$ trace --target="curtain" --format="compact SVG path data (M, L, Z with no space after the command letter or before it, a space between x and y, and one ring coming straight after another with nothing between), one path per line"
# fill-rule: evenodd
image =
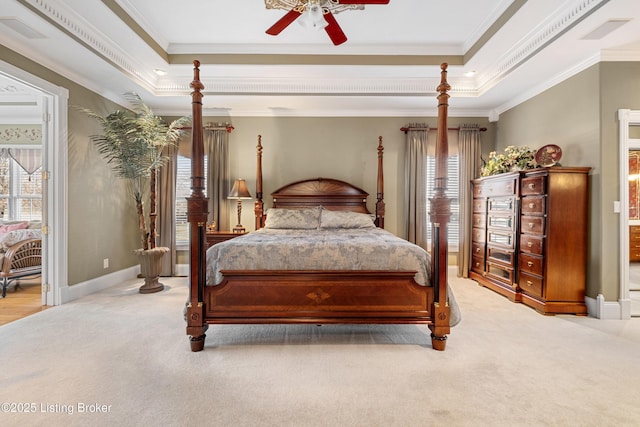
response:
M42 166L42 149L18 149L12 148L8 150L9 154L21 167L29 175L31 175Z
M209 214L208 219L209 223L215 221L217 226L217 230L225 231L231 229L229 217L229 202L227 197L231 188L230 182L229 147L229 133L227 129L205 130L205 152L207 155L207 165L208 173L206 185L207 189Z
M428 127L425 123L408 125L406 140L405 171L405 203L407 240L416 244L428 250L427 231L428 222L427 213L427 191L426 187L427 177Z
M480 131L478 125L461 125L459 133L458 145L459 155L460 181L459 196L460 203L459 234L458 277L468 277L468 273L471 261L471 250L472 212L473 198L471 180L479 177L482 164L481 154Z
M174 276L177 259L176 243L175 222L176 184L177 178L177 165L178 147L175 145L168 145L165 153L169 159L166 164L158 170L157 179L157 190L158 218L157 231L158 235L157 240L157 246L163 247L167 247L171 250L163 256L161 276Z

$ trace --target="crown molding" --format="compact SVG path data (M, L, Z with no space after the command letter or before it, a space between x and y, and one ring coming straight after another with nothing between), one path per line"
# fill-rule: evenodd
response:
M409 95L428 96L435 95L439 77L420 78L371 78L367 80L322 78L307 79L301 78L204 78L205 94L258 94L315 95ZM190 76L159 78L143 67L136 58L112 41L64 3L53 0L16 0L21 4L33 11L144 89L157 96L185 95L190 93ZM610 0L570 0L563 3L558 10L499 59L491 69L479 72L473 80L450 78L451 90L450 94L455 97L477 97L488 91L547 46ZM547 89L598 61L640 60L640 49L622 48L602 52L598 58L592 58L563 73L491 111L476 111L483 116L496 117L501 113ZM59 73L116 102L123 103L122 96L106 92L104 85L87 77L78 76L76 72L62 64L53 64L32 51L30 58ZM173 59L187 55L188 49L207 50L208 46L184 45L173 45L168 49L182 52L169 54L167 66L183 64ZM424 55L410 53L421 50L420 46L405 46L398 54L413 57L415 61L424 61ZM332 111L330 115L340 114L365 116L383 114L379 112L353 111ZM414 116L421 113L411 110L384 112L390 116ZM131 1L118 1L126 12L136 20L140 19L130 8ZM283 115L326 115L326 112L279 112ZM239 115L273 115L273 112L243 112ZM449 65L464 65L464 57L454 56L459 61ZM294 46L287 46L291 57L296 57ZM321 64L322 55L316 55L316 61ZM247 49L257 49L254 45Z
M532 32L513 46L492 69L478 76L479 83L477 90L480 95L494 87L520 66L532 58L544 48L555 41L563 34L611 0L574 0L566 2L556 13L549 16L547 20L540 23L536 30Z
M250 95L254 94L319 95L437 95L437 87L440 83L440 78L417 78L409 79L399 78L393 79L377 78L353 80L354 79L284 78L275 77L247 78L211 77L202 79L205 94L235 94ZM192 90L187 82L189 77L184 76L181 78L159 79L155 93L160 96L185 95L189 94ZM450 80L451 89L449 93L453 96L466 97L472 97L477 95L475 88L469 87L467 82L457 84L456 80ZM186 83L176 83L177 80Z
M155 76L150 72L140 71L145 69L138 61L118 45L113 42L64 3L51 0L16 0L90 51L117 69L129 78L149 91L153 92L155 85Z

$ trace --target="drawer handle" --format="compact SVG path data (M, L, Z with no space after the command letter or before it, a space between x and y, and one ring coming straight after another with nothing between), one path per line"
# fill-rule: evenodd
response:
M480 248L478 248L480 247L476 248L476 253L479 253L480 252Z
M533 284L533 282L532 282L528 280L527 279L526 283L528 286L532 286Z
M527 263L528 267L532 267L533 266L533 262L529 261Z
M533 244L530 240L528 243L527 241L527 245L530 249L533 245Z
M529 208L534 208L535 204L534 206L534 203L529 203Z
M479 262L476 262L475 265L477 267L479 267Z
M536 186L532 183L531 183L528 185L529 189L534 189L535 187Z
M534 227L534 223L530 223L532 222L528 223L529 228L533 228Z

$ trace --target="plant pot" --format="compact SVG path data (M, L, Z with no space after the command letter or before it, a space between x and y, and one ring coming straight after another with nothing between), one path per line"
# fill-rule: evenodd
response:
M138 258L140 265L141 274L145 281L144 285L139 288L139 293L153 293L158 292L164 289L164 285L159 283L159 279L162 267L162 257L170 249L166 247L157 247L149 250L138 249L134 251Z

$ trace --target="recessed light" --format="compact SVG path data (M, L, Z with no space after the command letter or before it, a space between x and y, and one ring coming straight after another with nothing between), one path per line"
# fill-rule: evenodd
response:
M474 71L469 71L464 73L464 76L469 78L474 76L476 72Z
M154 69L153 71L159 76L163 76L167 74L167 72L165 70L161 69Z

